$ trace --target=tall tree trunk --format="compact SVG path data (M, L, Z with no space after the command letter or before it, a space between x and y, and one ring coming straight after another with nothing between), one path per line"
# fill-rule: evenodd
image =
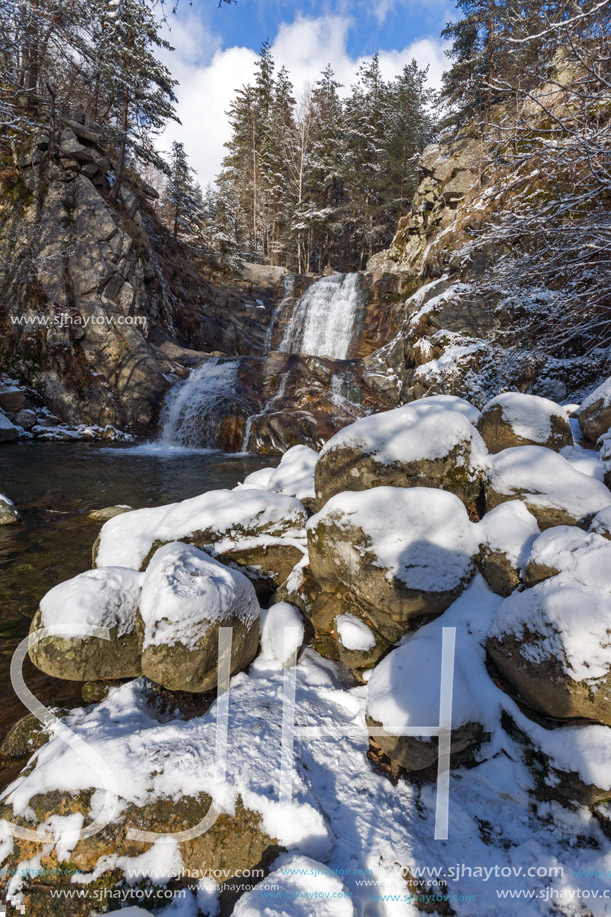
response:
M129 111L129 97L127 91L123 92L121 131L121 139L115 171L115 179L110 194L111 200L117 200L124 174L127 143L127 135L129 123L128 119Z

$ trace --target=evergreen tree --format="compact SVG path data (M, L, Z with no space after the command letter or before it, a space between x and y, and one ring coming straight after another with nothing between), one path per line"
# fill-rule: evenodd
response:
M201 187L195 183L193 170L189 165L183 144L179 142L173 142L172 147L169 175L164 194L164 201L168 209L168 213L174 239L181 237L193 238L198 236L201 232L203 212L203 199Z

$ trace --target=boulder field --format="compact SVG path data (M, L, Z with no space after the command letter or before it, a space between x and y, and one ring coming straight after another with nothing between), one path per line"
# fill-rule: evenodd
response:
M49 591L32 623L30 657L39 668L57 677L86 682L113 682L105 698L68 718L73 728L96 729L96 748L122 780L117 828L73 843L72 859L118 883L135 850L126 833L127 813L142 825L177 831L218 802L209 706L214 702L221 630L232 629L230 666L236 718L235 751L250 777L232 777L231 801L223 830L244 840L222 857L215 833L197 848L200 861L212 868L222 860L231 872L283 856L326 856L333 843L326 829L330 812L309 758L300 773L299 817L280 819L263 760L278 766L282 753L266 697L276 697L294 663L299 694L308 699L303 724L325 724L324 704L343 698L342 716L365 737L339 770L358 766L375 777L366 749L396 777L429 781L436 773L442 646L450 631L455 634L451 746L452 766L473 776L509 753L532 777L533 797L557 800L563 805L597 805L611 794L611 782L595 764L611 751L611 497L601 453L574 443L567 412L547 399L508 392L478 410L459 397L428 397L382 414L361 418L331 438L319 454L304 445L288 450L277 468L257 471L232 490L213 491L170 506L108 514L94 548L94 568ZM86 775L64 779L57 765L60 739L52 736L4 796L2 818L51 823L56 816L85 823L99 812L98 784ZM194 718L167 720L168 713L186 694L202 705ZM32 842L15 837L7 860L14 866L33 856ZM60 862L60 830L45 849L43 862ZM587 424L597 423L591 404L606 410L604 397L588 398ZM257 899L252 889L233 912L248 914ZM178 815L163 814L167 796L180 800ZM133 776L127 777L122 756L135 756ZM45 892L34 887L29 897L39 908ZM347 807L363 804L355 775L355 796ZM195 841L178 845L187 861ZM405 734L413 726L430 731L422 736ZM90 630L104 627L104 640Z

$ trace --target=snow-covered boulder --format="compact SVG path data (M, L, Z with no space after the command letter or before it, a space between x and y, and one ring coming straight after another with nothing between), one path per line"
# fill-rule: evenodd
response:
M526 571L526 583L530 586L561 573L565 573L584 586L611 592L611 542L599 534L584 531L578 527L558 526L546 531L534 541L528 560Z
M255 656L259 640L259 606L253 586L245 576L229 569L193 546L175 542L166 545L156 551L145 573L136 625L142 644L142 674L169 689L196 693L214 689L217 684L218 636L220 627L232 628L231 674L235 674L245 668Z
M13 502L7 497L0 493L0 525L14 524L20 521L20 516Z
M536 519L521 501L514 500L501 504L483 517L476 527L480 550L476 560L477 565L492 590L499 595L508 596L522 581L522 573L525 567L533 541L540 534Z
M522 592L516 592L502 603L494 619L487 645L489 653L502 674L529 705L554 718L583 718L611 726L611 593L583 585L564 572Z
M317 508L321 508L332 496L344 491L361 491L380 486L413 487L437 487L455 494L468 506L479 494L483 463L487 454L485 444L473 425L480 413L464 400L450 396L437 396L419 400L390 411L363 418L340 431L327 442L316 465L315 478Z
M406 728L431 728L439 725L442 674L442 652L444 628L456 627L456 642L453 665L452 724L451 753L456 754L482 742L492 731L494 723L485 694L488 689L484 665L485 651L483 645L486 631L499 599L488 590L481 577L477 575L469 587L444 615L409 635L375 667L368 682L367 722L373 732L373 739L393 762L410 771L422 770L436 763L439 743L430 737L400 735L400 730Z
M585 437L592 442L595 442L608 431L611 426L611 376L590 394L582 403L577 413L580 428Z
M169 505L136 510L111 519L102 527L96 554L97 566L113 565L120 557L136 569L146 563L152 549L175 540L182 540L200 547L221 542L234 542L239 538L276 537L298 535L308 519L302 503L295 498L256 489L241 489L237 491L223 490L210 491L199 496Z
M18 438L19 432L18 430L5 414L0 411L0 443L5 442L15 442Z
M32 661L39 669L54 677L78 681L90 681L132 677L140 674L140 649L135 627L135 620L144 575L134 570L117 566L88 571L56 586L45 595L31 624L29 654ZM110 640L79 633L83 625L87 627L103 627L109 629ZM35 642L32 634L42 628L49 629L49 635Z
M464 504L455 495L431 488L376 487L364 492L348 492L335 495L307 525L310 563L313 576L326 589L332 590L338 583L350 590L365 607L375 626L386 639L394 643L414 620L441 614L462 591L474 573L472 558L478 548Z
M252 488L260 489L295 497L308 507L312 507L315 499L314 482L314 473L319 454L313 449L305 445L296 445L285 452L277 468L264 468L250 474L236 490Z
M289 917L312 917L313 913L320 917L354 917L355 911L350 894L334 871L323 864L308 857L299 856L284 856L277 867L263 880L240 898L233 911L234 917Z
M515 392L507 392L496 397L486 404L477 423L477 427L490 453L497 453L511 447L529 445L540 445L556 451L573 444L573 437L567 412L552 401L541 397Z
M233 491L225 490L214 491L171 505L137 510L117 516L105 524L94 547L94 561L98 567L119 562L128 563L137 569L144 569L156 549L164 544L179 540L206 549L223 563L242 570L253 582L262 601L266 601L284 580L304 553L304 530L308 515L302 503L294 497L256 488L241 488Z
M280 601L262 613L260 631L262 655L267 662L279 668L292 661L303 643L305 630L302 615L294 605Z
M611 504L611 491L601 482L578 471L559 454L540 446L523 446L507 449L490 458L489 465L486 501L489 510L506 501L518 499L525 503L529 510L536 518L541 530L556 525L573 525L586 523L598 512Z

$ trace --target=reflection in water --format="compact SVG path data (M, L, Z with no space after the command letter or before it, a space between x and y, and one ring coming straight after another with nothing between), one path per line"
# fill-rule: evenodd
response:
M91 567L91 547L101 526L87 518L88 510L124 503L136 508L174 502L217 488L232 487L252 471L277 462L267 457L198 452L189 450L159 451L145 447L110 447L96 444L37 444L0 446L0 490L14 501L23 519L22 525L0 527L0 742L10 725L27 712L13 694L8 674L11 655L26 634L41 597L53 586ZM26 680L37 697L59 705L76 701L80 696L80 686L48 678L27 663Z

